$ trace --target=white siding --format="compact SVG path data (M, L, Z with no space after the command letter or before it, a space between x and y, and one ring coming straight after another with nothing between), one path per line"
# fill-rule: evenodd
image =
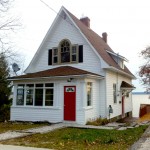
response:
M11 107L11 120L22 121L48 121L53 123L58 122L59 122L63 121L62 110L63 109L57 109L36 107L13 107L15 106Z
M102 118L106 118L107 117L106 102L106 80L104 79L102 80L100 80L100 87L99 94L100 104L99 111L100 115Z
M107 92L106 97L107 102L106 106L107 112L108 114L108 109L109 105L111 105L113 109L113 113L109 116L112 118L122 114L122 104L118 102L122 100L122 96L120 90L120 86L123 80L124 81L130 84L131 84L131 79L127 78L128 77L123 76L111 71L107 71L106 74L106 94ZM129 95L129 98L125 97L125 101L124 106L125 106L124 110L125 108L125 113L128 112L132 111L132 105L131 92ZM117 92L118 90L117 95L118 93L117 99L117 103L114 103L113 98L113 83L116 83L117 87Z
M92 82L92 106L85 106L85 121L87 122L88 120L92 120L100 117L100 108L101 110L100 103L101 99L100 98L100 91L99 80L86 80L86 82ZM87 96L85 93L85 97L86 103L87 105Z
M30 67L26 70L26 73L30 73L39 71L49 69L56 67L58 67L58 65L50 66L48 66L48 50L54 47L57 47L61 40L65 39L69 39L73 45L74 44L83 45L83 54L84 54L83 58L84 62L83 63L73 64L66 64L68 65L92 72L100 74L101 68L101 66L103 62L103 60L100 61L100 60L96 54L91 48L89 45L80 33L78 29L74 26L68 18L67 17L67 21L61 18L59 18L56 23L56 24L50 34L45 41L38 54L36 54L36 57L34 61Z
M150 94L142 93L143 94L138 93L140 94L136 93L138 94L132 94L132 98L133 108L133 117L139 117L140 105L141 104L149 104L150 106Z
M76 86L76 123L82 124L86 124L87 121L91 119L95 119L101 116L105 116L105 111L104 106L101 106L104 104L104 100L105 94L102 89L104 82L101 83L103 84L100 89L100 86L101 80L91 79L75 79L71 82L67 82L67 78L66 80L58 80L50 81L49 79L49 82L54 83L54 105L53 107L49 107L25 106L16 106L15 102L15 98L13 101L14 101L12 108L11 106L11 120L30 121L43 121L56 122L60 122L64 121L64 86ZM92 107L88 106L87 105L87 99L86 86L87 82L92 82ZM47 81L37 81L39 82L45 82ZM27 82L21 82L24 83L29 83ZM33 80L32 83L34 83L35 82ZM17 83L18 82L14 83L17 84Z

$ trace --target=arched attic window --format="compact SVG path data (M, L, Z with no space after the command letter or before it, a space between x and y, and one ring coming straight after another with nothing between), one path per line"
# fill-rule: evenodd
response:
M53 48L48 50L48 65L59 65L69 63L83 63L83 45L74 44L70 44L72 43L67 39L63 39L58 45L58 47L53 47Z
M71 45L69 41L67 40L62 40L64 41L60 42L60 50L61 60L60 58L61 62L61 63L65 63L70 62L70 53Z

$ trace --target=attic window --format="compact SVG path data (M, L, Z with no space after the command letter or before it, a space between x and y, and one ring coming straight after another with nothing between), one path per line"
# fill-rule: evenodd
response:
M66 40L65 40L60 44L61 54L61 63L70 62L70 48L71 44Z
M60 42L58 47L54 47L51 49L49 49L48 56L48 65L57 65L69 63L82 63L83 61L83 45L71 44L71 42L69 40L65 39Z

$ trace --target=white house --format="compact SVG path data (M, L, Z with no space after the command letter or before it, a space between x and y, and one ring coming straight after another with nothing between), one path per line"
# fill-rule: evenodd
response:
M140 106L143 105L150 105L150 93L140 92L133 92L132 95L133 109L133 117L139 117L140 113Z
M48 121L54 123L59 122L70 121L81 124L86 124L87 120L95 119L99 117L106 118L123 117L130 114L132 111L131 90L134 88L131 83L134 76L123 63L128 60L124 57L117 54L111 49L107 43L107 33L103 33L101 37L90 28L90 19L87 17L79 19L77 18L66 9L62 7L51 26L31 62L25 71L25 75L13 77L11 79L14 85L14 90L13 103L11 107L11 120L28 121Z

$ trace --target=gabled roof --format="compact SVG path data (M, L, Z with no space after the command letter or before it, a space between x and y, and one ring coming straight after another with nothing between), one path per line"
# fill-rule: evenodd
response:
M55 68L42 71L33 73L31 73L24 75L12 77L11 76L10 80L13 79L11 80L16 79L24 79L43 78L59 77L72 76L80 76L84 75L85 77L85 75L90 76L96 76L101 78L104 77L97 74L90 72L80 69L69 66L63 66Z
M76 17L65 8L64 8L66 12L67 12L74 22L85 36L87 39L95 49L105 62L109 65L126 73L129 74L129 75L134 77L134 76L129 70L125 65L124 69L122 69L115 61L107 51L109 51L113 53L114 53L113 51L105 41L96 33L85 25Z

